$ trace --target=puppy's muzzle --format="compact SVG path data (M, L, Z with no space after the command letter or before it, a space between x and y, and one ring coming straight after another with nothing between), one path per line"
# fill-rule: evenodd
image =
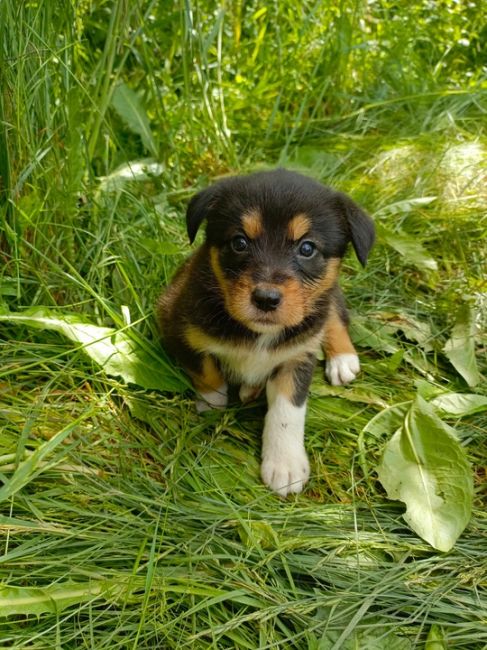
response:
M275 288L256 287L252 292L251 299L254 306L264 312L268 312L275 311L279 306L283 298L281 291Z

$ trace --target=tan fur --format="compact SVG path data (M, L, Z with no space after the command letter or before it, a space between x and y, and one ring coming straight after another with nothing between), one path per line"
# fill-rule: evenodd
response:
M195 253L185 261L167 288L160 296L157 302L156 309L158 318L161 325L173 318L176 300L183 291L187 282L193 266L198 263L197 256Z
M316 282L311 285L303 287L303 291L306 295L306 301L310 306L327 291L333 287L337 281L340 269L341 262L341 258L330 258L327 263L324 275Z
M297 241L306 235L310 231L311 227L311 222L307 215L303 214L298 214L290 220L288 224L287 229L288 238L293 241Z
M294 372L301 364L306 363L307 359L306 354L299 355L289 363L282 366L274 379L275 390L281 395L283 395L288 401L292 402L295 394L295 385Z
M218 391L224 383L224 379L221 372L212 358L207 356L203 359L201 372L197 374L193 372L190 373L194 386L201 394L209 391Z
M288 328L299 324L305 316L307 311L307 307L302 285L298 280L291 278L283 282L280 287L283 292L284 298L278 312L282 312L282 321Z
M231 289L228 285L222 270L220 264L218 257L218 249L215 247L210 247L210 259L211 267L216 278L223 295L226 308L229 311L231 295Z
M341 260L337 258L331 258L328 263L324 275L319 281L307 286L292 277L277 285L262 283L258 285L263 288L276 286L283 292L283 300L278 309L267 315L269 325L275 324L284 327L292 327L299 324L311 311L317 299L334 286L339 274ZM211 265L224 297L226 309L232 317L246 325L250 329L254 329L255 311L251 303L251 293L256 288L249 274L244 274L232 282L228 281L224 275L219 262L217 248L210 248Z
M264 316L252 305L251 295L256 285L252 280L249 273L242 275L232 282L226 279L220 265L218 257L218 250L213 246L210 250L211 266L223 294L226 309L231 316L254 331L261 331L256 329L255 321L256 317L260 317L265 326L293 327L301 322L305 315L306 306L301 284L296 280L291 278L278 285L268 285L277 287L283 292L283 300L278 309ZM259 286L269 286L266 284L260 283Z
M174 308L174 304L177 298L180 294L186 282L188 274L186 268L183 268L181 272L172 282L167 289L159 298L157 305L157 312L162 322L170 318Z
M219 339L214 338L206 334L203 330L198 327L193 325L189 325L186 329L184 333L184 337L187 342L191 348L199 352L203 352L209 349L212 344L217 343Z
M246 213L242 216L242 226L245 234L251 239L255 239L259 237L263 234L263 227L262 216L258 210L253 210Z
M331 305L329 315L325 323L324 334L324 349L327 357L332 357L341 354L356 354L356 351L351 341L347 327L341 319L335 306Z

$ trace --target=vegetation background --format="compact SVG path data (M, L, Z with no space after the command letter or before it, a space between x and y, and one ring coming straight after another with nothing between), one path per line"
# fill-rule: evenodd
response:
M304 1L62 0L1 1L0 6L0 302L2 314L31 314L22 321L5 317L0 328L0 533L0 648L80 648L385 648L486 648L487 639L486 415L444 416L466 448L475 479L474 512L469 525L450 553L437 552L404 524L402 503L388 501L374 471L387 437L365 426L388 407L447 392L486 394L480 372L485 369L486 167L486 9L482 0L380 0ZM366 270L347 257L343 284L354 314L353 337L361 353L363 373L351 388L331 388L318 369L310 398L306 437L314 474L305 494L282 502L259 484L258 461L264 403L196 416L187 382L157 349L152 306L161 287L188 252L183 213L189 196L219 175L276 166L290 166L346 191L375 217L379 239ZM84 353L80 329L67 331L66 322L82 318L99 327L112 327L157 362L167 391L144 390ZM448 341L460 340L460 360L448 354Z

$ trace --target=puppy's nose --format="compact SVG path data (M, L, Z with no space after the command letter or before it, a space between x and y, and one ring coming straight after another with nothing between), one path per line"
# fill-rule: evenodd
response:
M282 299L282 293L278 289L272 288L264 288L256 287L252 294L252 301L255 306L261 310L267 312L276 310Z

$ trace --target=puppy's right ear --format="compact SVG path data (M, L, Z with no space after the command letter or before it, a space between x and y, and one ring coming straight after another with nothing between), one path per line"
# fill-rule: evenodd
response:
M191 200L188 206L186 216L187 232L191 244L193 243L199 228L204 219L207 217L210 210L213 206L218 196L218 183L197 193Z
M365 267L368 255L375 241L375 229L374 224L370 217L349 197L342 193L338 193L345 215L348 225L350 238L356 254L361 264Z

